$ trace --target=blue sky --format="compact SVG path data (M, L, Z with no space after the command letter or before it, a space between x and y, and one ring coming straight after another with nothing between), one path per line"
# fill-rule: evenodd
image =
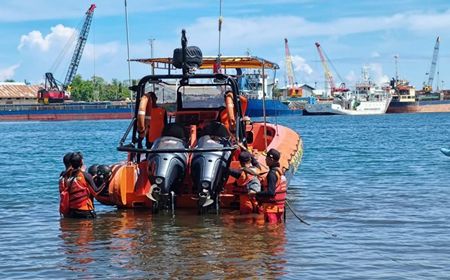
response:
M421 88L430 67L434 44L437 36L441 36L440 56L438 68L440 85L450 89L450 3L446 0L437 1L403 0L354 1L315 0L223 0L222 55L244 55L248 51L252 54L278 63L281 68L277 75L284 84L284 38L288 38L297 82L323 86L323 72L314 43L319 42L344 81L351 86L358 79L363 65L368 66L372 79L376 81L385 81L395 75L394 55L398 55L399 77L410 80L417 88ZM127 79L125 20L123 0L70 1L42 0L25 1L11 0L0 0L0 35L0 80L9 79L38 83L42 81L44 73L50 70L54 72L57 79L63 80L71 55L70 51L58 68L52 67L74 30L79 27L85 12L93 2L97 5L87 45L77 72L87 79L95 74L108 80L115 78L122 80ZM130 35L130 58L150 57L149 39L154 38L154 55L167 57L179 45L181 28L187 29L189 44L199 46L205 55L216 55L218 47L217 21L219 13L219 0L127 0ZM133 79L150 72L147 66L134 63L131 69ZM337 73L333 73L338 83Z

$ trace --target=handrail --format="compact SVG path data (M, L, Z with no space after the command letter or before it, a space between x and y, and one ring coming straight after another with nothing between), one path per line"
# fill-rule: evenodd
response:
M120 146L116 149L119 151L129 152L140 153L147 153L151 154L164 153L187 153L208 152L214 152L229 151L233 151L237 149L238 147L239 146L235 145L230 147L216 148L198 148L190 149L192 148L178 149L161 149L155 150L149 149L137 148L130 146Z

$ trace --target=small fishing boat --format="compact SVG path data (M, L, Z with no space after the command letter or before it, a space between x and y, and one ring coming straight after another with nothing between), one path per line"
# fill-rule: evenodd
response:
M265 203L273 204L279 213L284 213L284 207L288 185L301 160L303 151L302 141L298 133L287 127L277 124L270 124L265 121L246 123L245 119L247 99L241 95L236 77L225 74L197 74L193 71L202 64L201 51L196 47L187 47L187 41L183 30L182 48L176 49L167 74L149 75L142 78L137 85L132 87L136 97L136 110L127 129L120 141L118 150L127 154L126 160L115 164L97 168L95 181L100 190L96 199L105 205L114 205L120 208L135 208L140 207L151 208L153 213L163 211L175 211L181 208L194 209L201 213L223 209L241 209L243 204L252 199L246 189L237 185L235 178L229 175L231 169L240 167L238 156L243 151L250 151L261 166L259 180L263 181L266 173L265 162L266 152L273 148L279 151L281 156L279 160L281 173L275 196ZM175 107L173 111L155 105L158 96L152 91L169 84L177 84ZM208 104L204 107L192 107L192 103L184 102L190 93L198 92L202 88L206 91L219 93L221 105ZM254 59L247 64L253 63L254 67L264 67L269 62L259 59ZM182 70L182 74L173 74L174 70L173 66Z

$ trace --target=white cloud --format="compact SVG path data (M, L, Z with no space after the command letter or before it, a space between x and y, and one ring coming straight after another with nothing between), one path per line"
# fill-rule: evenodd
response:
M293 56L291 56L294 67L294 71L299 72L306 73L304 74L311 75L313 72L313 70L310 65L306 63L306 61L303 57L295 55Z
M261 42L280 40L285 37L292 38L319 36L342 36L354 34L375 32L379 31L396 30L424 31L435 32L439 30L446 30L450 28L450 10L440 13L432 13L426 14L412 13L396 14L388 16L368 17L354 17L340 18L328 21L310 21L302 17L278 15L259 17L245 17L239 18L225 17L223 24L222 42L224 49L239 46L244 50L247 48L256 49ZM193 40L205 44L208 48L213 49L217 47L217 19L212 17L198 18L196 22L190 26L186 27Z
M51 32L44 37L40 31L35 30L30 32L26 35L22 35L18 47L19 51L27 48L31 50L38 50L43 52L47 52L52 48L61 46L68 41L77 34L76 30L74 28L66 27L61 24L51 27Z
M379 52L375 51L374 51L369 55L373 58L377 58L381 56Z
M20 64L15 64L11 66L3 69L0 69L0 81L4 81L4 80L13 78L16 70L20 67Z
M368 65L372 76L372 80L377 84L381 84L388 83L389 81L389 76L383 73L383 66L379 63L371 63Z
M110 43L100 44L86 44L86 46L83 53L83 57L89 60L99 59L99 58L107 56L111 56L118 53L118 52L120 48L120 44L117 42L108 42Z

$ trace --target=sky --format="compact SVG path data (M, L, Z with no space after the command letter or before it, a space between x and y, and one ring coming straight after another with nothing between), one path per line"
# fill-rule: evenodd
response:
M281 69L276 72L281 85L285 83L285 53L284 38L288 39L296 82L323 89L324 73L315 44L319 43L329 59L329 66L337 83L345 82L350 87L361 78L361 69L366 66L372 80L378 83L386 82L398 73L399 78L408 80L417 88L421 88L430 69L434 46L437 36L441 37L438 65L433 87L450 88L450 2L446 0L369 0L222 0L222 11L223 21L221 39L221 55L244 55L248 53L278 63ZM57 80L64 81L74 46L67 45L73 34L79 31L87 10L93 2L97 6L86 46L77 73L86 79L96 75L108 80L128 80L126 32L124 0L71 1L67 0L0 0L0 35L0 80L30 81L33 85L42 82L46 71L53 72ZM150 40L153 42L153 53L155 57L167 57L172 55L173 49L179 47L181 30L186 29L189 45L199 46L205 56L215 56L218 52L218 23L220 0L127 0L130 58L147 58L151 56ZM148 65L131 63L131 78L138 79L151 71Z

